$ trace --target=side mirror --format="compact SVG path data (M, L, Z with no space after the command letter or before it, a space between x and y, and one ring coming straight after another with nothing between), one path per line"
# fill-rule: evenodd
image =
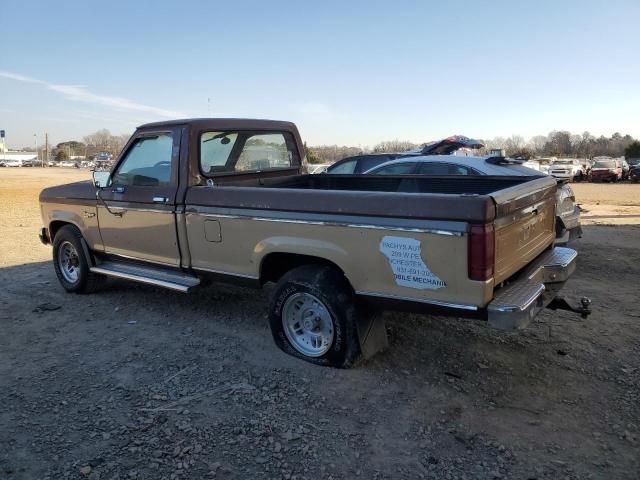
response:
M110 178L110 172L106 171L93 171L92 174L93 183L94 187L99 188L104 188L108 186Z

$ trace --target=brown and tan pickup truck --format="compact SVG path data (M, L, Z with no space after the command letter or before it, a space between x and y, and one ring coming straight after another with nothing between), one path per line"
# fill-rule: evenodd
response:
M524 328L541 309L546 307L575 268L576 251L554 246L556 180L549 177L440 177L332 175L306 175L303 143L295 125L287 122L239 119L191 119L148 124L138 128L123 150L111 172L94 172L94 180L49 188L40 194L43 223L41 241L53 245L53 263L59 280L66 291L82 293L94 290L107 275L187 292L210 279L237 282L258 287L275 281L270 309L270 324L275 341L285 352L315 363L343 367L351 365L361 353L368 354L384 346L387 337L380 315L374 314L381 308L415 308L458 316L475 316L500 329Z

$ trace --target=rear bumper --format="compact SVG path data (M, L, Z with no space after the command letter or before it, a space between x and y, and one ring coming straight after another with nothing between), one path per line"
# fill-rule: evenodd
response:
M541 255L519 275L518 279L497 291L493 301L487 307L487 316L489 325L497 329L510 331L525 328L538 313L550 303L569 277L574 271L576 266L577 252L571 249L562 247L555 247Z
M44 227L43 226L40 230L38 235L41 242L45 245L49 245L51 242L49 237L48 230Z
M590 177L591 181L593 182L610 181L614 181L618 179L618 175L617 174L612 172L613 173L597 174L592 173Z

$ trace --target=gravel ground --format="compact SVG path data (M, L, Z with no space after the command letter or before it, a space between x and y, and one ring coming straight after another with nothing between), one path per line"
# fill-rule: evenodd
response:
M639 478L640 470L640 314L637 301L640 258L640 225L586 225L584 238L575 244L581 255L578 270L564 289L566 294L591 296L594 312L586 321L566 312L544 312L526 332L507 335L491 331L478 321L389 313L390 349L349 371L314 367L279 352L270 338L266 317L268 293L215 284L189 296L124 282L113 282L95 295L67 295L58 284L50 260L50 249L39 244L34 234L39 226L37 192L44 185L87 173L74 171L42 173L3 169L0 173L0 282L0 324L0 479L116 479L273 478L277 479L552 478Z

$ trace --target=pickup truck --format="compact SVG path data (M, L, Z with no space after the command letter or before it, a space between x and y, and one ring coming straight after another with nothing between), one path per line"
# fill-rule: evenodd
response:
M386 334L380 308L405 309L476 317L499 329L512 330L525 327L540 310L555 303L557 292L575 269L577 252L554 245L556 180L548 177L470 176L426 177L307 174L303 143L294 123L243 119L190 119L147 124L137 128L109 172L94 172L93 180L48 188L39 195L44 226L39 234L43 243L53 245L53 264L60 283L68 292L83 293L94 291L106 277L121 278L184 292L192 291L214 279L258 287L274 282L268 318L275 343L285 352L316 364L343 367L351 366L358 357L371 355L386 345Z

